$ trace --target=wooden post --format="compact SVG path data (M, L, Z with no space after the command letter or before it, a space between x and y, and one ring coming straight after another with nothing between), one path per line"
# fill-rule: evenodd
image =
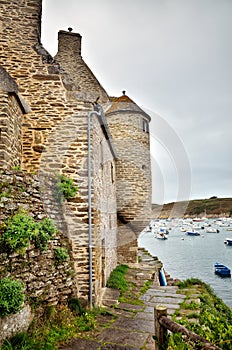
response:
M155 346L155 350L165 350L167 347L167 337L168 333L167 332L167 328L162 326L159 322L159 318L162 316L167 316L167 308L164 306L160 305L156 305L154 309L154 313L155 333L155 340L156 338Z

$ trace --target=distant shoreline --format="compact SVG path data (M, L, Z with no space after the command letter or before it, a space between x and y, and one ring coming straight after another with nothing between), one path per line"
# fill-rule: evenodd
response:
M187 218L192 218L197 217L201 218L205 217L207 218L228 217L232 217L232 198L217 198L216 196L206 199L201 199L186 201L174 202L161 205L157 204L152 204L152 210L154 217L166 219L171 217L174 218L182 217Z

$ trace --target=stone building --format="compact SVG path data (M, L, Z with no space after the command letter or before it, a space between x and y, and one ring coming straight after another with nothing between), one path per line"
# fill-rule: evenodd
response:
M78 294L80 298L88 299L90 294L95 304L100 301L101 292L111 272L119 262L137 262L137 237L147 222L151 207L151 177L149 143L149 125L150 117L133 102L125 93L119 98L110 97L81 57L81 35L70 31L60 31L58 37L58 52L54 59L41 45L41 24L42 0L1 0L0 17L0 148L1 170L10 170L14 167L21 167L24 171L38 173L40 180L42 197L44 193L44 206L50 216L54 219L70 240L75 264ZM49 199L46 195L46 178L62 173L73 179L79 190L77 196L65 203L65 210L55 215L50 212ZM97 113L92 113L94 104ZM87 172L91 163L91 174ZM87 132L89 119L89 139Z

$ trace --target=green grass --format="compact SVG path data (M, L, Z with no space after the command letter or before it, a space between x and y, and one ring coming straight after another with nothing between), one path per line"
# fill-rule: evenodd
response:
M186 289L186 299L191 294L191 290L200 292L199 294L200 304L196 303L193 301L188 304L186 300L181 304L181 308L175 312L173 319L177 322L183 325L188 329L194 332L224 350L232 350L232 310L219 299L209 285L197 279L189 279L179 283L179 288ZM168 350L175 349L193 349L190 344L185 345L180 335L174 335L172 334L169 339L169 345ZM185 315L180 311L185 309L194 310L199 310L199 315L193 311L190 315L189 313ZM198 323L191 322L188 318L198 318ZM182 316L182 319L177 321L176 316Z
M144 294L145 294L145 292L149 289L152 284L152 282L153 281L149 280L147 281L146 281L144 285L140 290L139 294L140 296Z
M128 289L128 285L127 281L125 277L127 271L129 267L126 265L119 265L112 271L106 285L109 288L118 289L122 292L124 292Z
M1 349L2 350L58 350L61 345L78 336L84 333L88 336L88 332L92 332L95 328L97 323L96 320L99 315L108 315L107 311L100 309L100 308L89 311L82 311L81 315L77 315L76 312L72 312L67 305L55 306L47 307L41 316L34 319L28 331L17 335L10 340L6 340Z
M195 303L197 302L192 301L189 303L185 301L182 303L180 304L182 305L180 305L182 309L191 310L195 310L199 308L199 303Z

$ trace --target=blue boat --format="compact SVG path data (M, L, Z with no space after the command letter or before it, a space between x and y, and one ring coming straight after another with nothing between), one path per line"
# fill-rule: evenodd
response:
M215 270L215 274L217 274L222 277L231 277L231 271L228 267L223 264L216 262L214 265Z
M187 231L186 233L187 235L196 236L200 236L200 233L197 231L193 230L191 231Z

